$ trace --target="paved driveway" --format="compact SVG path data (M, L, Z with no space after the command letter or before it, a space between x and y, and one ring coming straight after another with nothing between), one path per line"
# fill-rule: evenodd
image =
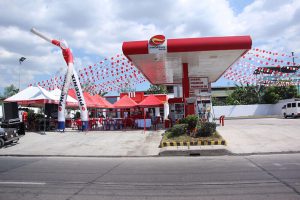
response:
M216 128L226 141L228 145L228 150L234 153L240 154L241 153L257 153L280 152L300 152L300 119L263 118L258 119L243 119L225 120L225 126Z
M86 132L68 131L64 133L54 132L48 132L44 135L40 133L27 132L25 136L21 138L18 144L7 146L4 148L0 149L0 155L55 155L59 156L63 155L76 156L147 156L158 155L159 150L158 146L160 142L162 131L150 131L136 130L131 131L125 130L127 131L92 131Z

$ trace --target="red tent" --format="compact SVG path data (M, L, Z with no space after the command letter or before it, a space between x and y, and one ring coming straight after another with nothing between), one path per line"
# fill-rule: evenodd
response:
M84 95L85 102L87 106L87 107L92 108L96 108L97 106L97 102L95 102L92 96L87 92L83 92L83 97ZM68 95L76 99L77 99L76 92L74 89L71 89L68 91Z
M124 96L119 100L113 104L114 108L132 108L138 106L138 104L133 100L126 95Z
M152 95L147 96L143 101L138 104L140 108L141 107L158 107L163 105L163 102L156 97L152 94Z
M113 108L113 105L104 98L97 94L93 96L94 101L97 103L97 107L102 108Z

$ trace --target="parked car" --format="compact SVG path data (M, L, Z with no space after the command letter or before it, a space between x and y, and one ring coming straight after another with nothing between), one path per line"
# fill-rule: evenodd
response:
M282 108L282 115L285 117L283 118L291 117L295 118L300 116L300 101L296 101L292 102L287 102Z
M17 142L19 140L20 136L17 129L15 128L1 128L0 126L0 148L1 148L5 145L13 142Z

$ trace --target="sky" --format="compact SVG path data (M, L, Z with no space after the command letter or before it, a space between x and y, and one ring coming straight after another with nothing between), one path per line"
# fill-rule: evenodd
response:
M60 49L44 41L31 33L30 29L34 27L52 38L63 39L67 41L75 57L75 67L79 69L98 62L104 58L113 56L122 53L121 47L124 41L147 40L153 35L162 34L169 38L205 37L216 36L251 35L254 47L281 52L295 52L296 57L300 52L300 0L293 0L196 0L70 0L0 0L0 92L7 86L12 84L23 89L30 83L48 79L56 74L63 74L66 70L66 65L61 55ZM137 90L145 90L150 85L144 83L137 86ZM220 80L216 85L229 84L224 80ZM22 56L27 58L19 65L19 60Z

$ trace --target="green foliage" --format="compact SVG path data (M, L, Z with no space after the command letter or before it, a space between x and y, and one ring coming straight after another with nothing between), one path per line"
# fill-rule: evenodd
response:
M297 90L296 86L282 86L280 87L275 87L274 89L276 93L280 96L280 99L286 99L295 98L297 95Z
M188 122L187 118L181 118L183 119L179 119L179 124L188 124Z
M19 89L15 86L12 84L11 85L4 88L4 92L2 96L3 98L7 98L10 97L19 92Z
M236 89L230 94L226 100L226 103L230 105L242 105L255 104L259 102L260 98L260 88L253 86L248 86L250 85L245 86L241 85L242 86L237 86L236 84Z
M248 86L250 85L245 86L241 85L242 86L236 86L236 88L226 99L226 104L229 105L245 105L261 103L271 103L269 104L276 103L282 99L288 99L297 97L297 90L296 86L271 86L267 87L263 86Z
M216 131L216 123L212 122L205 122L201 123L201 124L197 126L197 131L196 136L199 137L209 137L213 135Z
M166 86L162 85L151 85L149 89L144 93L147 94L166 94L168 93L167 90Z
M215 106L225 106L226 104L226 99L221 99L214 97L212 97L212 105Z
M198 122L198 116L196 115L189 115L186 117L186 121L188 125L187 129L189 130L187 131L191 131L195 129Z
M175 125L166 132L166 137L168 138L172 138L180 136L186 134L188 125L186 124L177 124Z
M263 99L263 102L268 104L272 104L277 103L280 99L280 97L276 90L276 87L270 86L272 87L268 87L265 92L262 99Z

